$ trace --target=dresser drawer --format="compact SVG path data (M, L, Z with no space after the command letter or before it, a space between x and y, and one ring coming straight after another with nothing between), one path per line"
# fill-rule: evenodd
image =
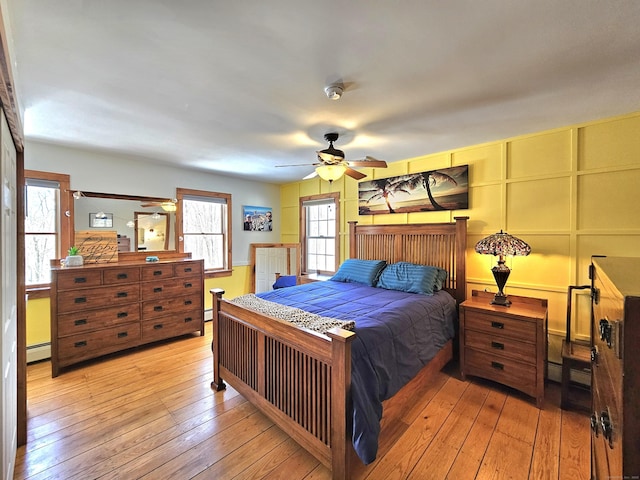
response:
M465 309L465 329L471 329L487 333L491 335L499 335L503 338L508 338L536 343L536 324L530 321L522 320L499 315L476 311L472 309Z
M131 283L135 283L140 281L140 268L136 267L132 267L128 268L113 268L105 269L104 274L104 284L107 285L114 284Z
M465 345L476 350L487 352L492 355L495 354L530 364L535 364L536 360L536 345L533 343L524 342L496 334L491 334L467 329L464 333L465 335Z
M142 307L143 317L146 321L148 319L166 315L172 313L181 312L185 310L191 310L195 308L203 308L201 295L198 293L179 297L167 297L159 298L153 301L149 301L143 302Z
M156 318L150 321L146 321L142 322L142 337L144 342L148 342L185 334L201 330L203 319L203 310L191 310L178 315L173 315Z
M184 276L201 275L203 268L203 261L194 261L192 262L176 263L175 268L175 276Z
M62 338L58 340L59 357L58 361L62 367L84 360L97 357L106 354L114 352L138 345L140 343L141 333L140 323L132 323L119 326L71 336Z
M66 313L76 311L122 304L138 302L140 297L140 289L139 284L128 284L126 285L84 289L59 292L57 296L58 309L58 313Z
M174 276L174 264L157 264L155 265L150 265L142 267L141 272L143 282L144 281L169 278Z
M58 318L58 337L62 337L92 330L100 329L122 324L133 322L139 322L140 318L140 308L139 303L132 303L119 306L90 310L59 315Z
M142 283L142 299L146 301L149 300L154 300L196 293L200 294L202 291L202 281L201 277L196 276L194 277L184 277L169 279L162 281Z
M102 279L102 270L95 270L80 269L76 270L73 270L57 273L57 290L65 290L97 286L101 285Z
M536 393L536 377L537 371L535 366L527 363L520 362L498 355L494 355L469 348L465 348L465 374L480 376L515 388L534 397Z

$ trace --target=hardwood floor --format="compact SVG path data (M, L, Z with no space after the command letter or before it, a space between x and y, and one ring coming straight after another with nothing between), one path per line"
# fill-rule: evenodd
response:
M194 336L140 349L69 369L52 380L50 362L28 365L28 444L18 450L15 479L131 479L135 478L156 479L330 479L330 472L232 389L214 393L211 389L211 324L207 322L205 337ZM537 409L533 400L507 388L478 379L461 382L455 363L450 364L416 397L415 408L402 412L388 412L390 418L383 423L384 439L395 439L395 444L382 440L377 461L368 466L354 465L352 479L536 479L590 479L589 422L587 414L559 410L559 386L552 383L547 388L544 410Z

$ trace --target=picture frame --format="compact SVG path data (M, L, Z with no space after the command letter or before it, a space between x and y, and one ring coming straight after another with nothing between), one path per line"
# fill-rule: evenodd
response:
M358 205L359 215L369 215L403 213L469 209L469 202L468 165L463 165L408 174L359 182L358 187Z
M89 213L89 228L113 228L113 213L105 213L99 212L101 213Z
M273 213L271 207L255 206L243 206L243 230L257 232L261 231L266 232L273 230Z

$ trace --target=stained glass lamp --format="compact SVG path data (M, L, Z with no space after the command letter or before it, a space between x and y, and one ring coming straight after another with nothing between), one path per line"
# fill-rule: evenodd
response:
M476 253L499 256L498 264L491 269L498 288L498 293L496 293L491 304L506 306L511 304L503 290L508 278L510 274L510 269L505 263L505 256L525 256L530 254L531 248L526 242L501 230L499 233L492 234L481 240L475 246Z

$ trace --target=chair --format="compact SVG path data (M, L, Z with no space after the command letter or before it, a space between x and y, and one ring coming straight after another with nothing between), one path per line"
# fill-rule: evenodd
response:
M572 408L584 409L585 406L573 401L571 397L571 370L589 370L591 365L591 350L589 345L572 340L571 329L573 290L581 290L591 288L589 284L580 286L569 286L568 292L567 303L566 336L562 344L562 368L561 391L561 408L565 410Z

